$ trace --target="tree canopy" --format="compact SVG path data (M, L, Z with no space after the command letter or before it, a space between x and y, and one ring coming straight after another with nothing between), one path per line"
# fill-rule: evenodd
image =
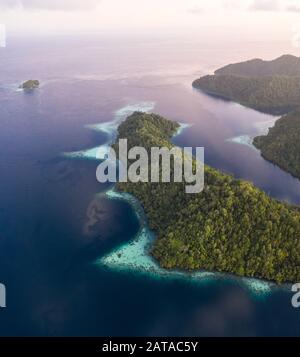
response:
M168 269L199 270L206 270L232 273L241 276L262 278L278 282L295 282L300 280L300 213L298 209L273 199L249 182L237 179L206 166L204 192L197 194L185 194L185 182L179 183L118 183L118 190L132 194L139 199L148 218L150 228L156 233L156 239L151 253L161 266ZM129 149L134 145L144 145L148 151L151 146L172 146L171 137L178 128L178 124L154 114L135 113L119 126L118 139L128 138Z

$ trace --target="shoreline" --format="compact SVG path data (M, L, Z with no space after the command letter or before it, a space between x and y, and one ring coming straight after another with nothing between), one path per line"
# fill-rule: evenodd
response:
M139 201L132 195L126 193L118 192L113 188L104 192L97 194L112 200L121 200L127 202L132 208L138 219L140 226L138 233L128 242L114 249L111 253L96 260L95 265L102 266L119 272L139 274L145 274L152 278L159 279L164 278L181 279L194 282L200 284L214 283L218 281L233 283L243 288L257 298L262 298L268 296L275 290L286 290L289 284L281 285L277 285L276 283L254 278L240 277L228 273L201 271L189 272L174 270L168 270L161 268L155 260L150 255L149 250L155 238L155 234L149 230L147 223L147 218ZM87 127L92 130L102 131L108 135L108 141L99 147L71 153L64 153L64 157L79 159L95 159L100 160L99 154L103 153L115 136L118 125L130 114L130 110L142 109L146 108L145 112L150 111L154 109L154 104L150 105L149 101L132 106L128 106L123 108L116 112L115 119L111 122L89 125ZM192 125L179 122L180 126L177 132L173 135L173 139L181 134L183 131Z
M258 149L254 144L254 139L258 136L260 136L267 135L270 128L274 126L276 123L281 117L274 116L274 119L253 123L253 127L255 128L257 132L255 134L251 135L244 134L242 135L226 139L225 142L232 143L249 147L257 152L262 156L261 154L261 150Z
M232 98L224 96L216 92L204 89L196 84L197 80L195 80L192 85L194 89L200 91L205 94L212 97L226 101L239 104L245 107L259 112L265 114L271 115L276 117L272 127L274 127L277 121L287 115L294 112L298 108L288 106L281 109L272 109L262 108L251 106L246 103L236 101ZM269 132L260 132L254 136L244 135L237 136L232 138L226 139L226 142L229 142L242 145L247 146L255 150L260 153L261 157L268 162L278 167L283 171L288 174L290 174L294 178L300 180L300 177L292 173L292 172L273 160L269 159L263 154L261 149L260 149L254 145L254 141L257 137L262 136L267 136Z
M184 280L199 284L212 284L219 281L232 283L248 291L254 298L263 298L268 296L274 292L280 290L287 290L289 284L281 285L277 285L276 283L254 278L240 277L228 273L201 271L190 272L177 270L168 270L160 267L158 263L153 259L149 252L155 238L155 234L150 230L147 224L147 218L139 201L133 196L127 193L118 192L113 188L101 194L104 197L115 200L120 200L128 203L133 209L137 217L140 224L139 231L133 239L116 248L108 254L96 260L95 264L122 273L132 273L147 276L156 279L175 279Z
M120 272L140 274L145 274L157 279L165 278L182 279L192 281L196 283L204 284L213 283L219 281L227 281L238 285L243 288L248 290L252 294L257 297L264 297L269 295L274 291L286 287L285 285L277 285L276 283L254 278L240 277L227 273L203 271L199 271L191 272L175 270L168 270L160 267L151 255L149 251L155 238L155 234L149 229L147 222L147 218L139 201L133 196L127 193L118 192L113 188L102 194L109 199L126 201L132 207L140 224L139 230L135 237L129 242L122 245L113 250L112 252L96 261L96 264ZM188 124L179 123L180 127L173 137L173 139L182 133L185 129L191 126Z

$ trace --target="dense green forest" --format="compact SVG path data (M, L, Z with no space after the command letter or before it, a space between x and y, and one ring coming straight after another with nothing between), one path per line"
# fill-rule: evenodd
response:
M297 108L300 104L300 77L277 76L269 77L248 77L229 75L215 75L211 76L206 76L196 80L193 84L194 87L202 90L209 94L216 95L234 101L251 108L264 112L274 114L284 114Z
M285 114L299 107L300 99L300 58L289 55L285 55L273 61L265 61L257 59L235 64L228 65L216 71L215 75L203 77L194 81L193 86L204 91L209 94L216 95L260 111L273 114Z
M211 271L227 272L242 276L262 278L275 281L279 283L288 281L295 282L300 280L300 212L295 208L279 202L271 198L248 182L235 179L206 166L205 179L205 188L203 192L198 194L185 194L185 183L119 183L117 188L121 191L131 193L139 199L143 206L149 221L149 226L155 232L157 237L151 253L161 266L168 269L199 270L203 269ZM179 125L154 114L135 113L119 126L118 139L128 138L129 148L135 145L143 145L148 149L154 146L171 146L171 138L177 129Z
M270 129L268 135L256 137L254 140L254 145L261 150L261 153L264 158L276 164L284 170L289 172L296 177L300 178L300 112L297 111L284 116L277 121L274 127Z

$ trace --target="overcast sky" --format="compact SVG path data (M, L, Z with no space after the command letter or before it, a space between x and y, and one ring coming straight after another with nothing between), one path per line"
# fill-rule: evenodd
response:
M38 33L105 32L123 33L136 31L139 33L145 31L152 32L189 32L204 36L212 31L223 36L242 36L248 39L267 38L271 40L289 40L300 31L300 0L295 0L0 0L0 23L6 24L8 33Z

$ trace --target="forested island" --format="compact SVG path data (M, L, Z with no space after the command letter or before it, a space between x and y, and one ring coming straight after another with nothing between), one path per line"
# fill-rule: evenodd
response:
M216 71L214 75L205 76L193 82L195 88L200 89L209 94L214 95L237 102L245 106L267 113L279 115L285 114L299 107L300 99L300 58L289 55L285 55L273 61L253 60L226 66Z
M266 113L277 115L285 114L296 109L300 104L300 77L275 76L269 77L246 77L230 75L214 75L203 77L193 83L194 87L203 90L208 94L218 96L222 98L234 101L246 106L260 111Z
M202 77L193 83L194 87L200 89L209 94L214 95L237 102L243 105L266 113L284 115L281 119L277 121L275 127L269 130L269 135L255 138L253 144L260 150L263 157L273 163L300 179L300 147L299 143L300 125L300 58L289 55L285 55L273 61L265 61L256 59L226 66L216 71L215 75Z
M39 87L40 83L38 80L28 80L24 82L20 87L21 89L28 90L33 90Z
M198 194L185 194L185 183L117 183L118 190L132 194L139 199L148 218L150 228L157 234L151 253L161 266L167 269L180 269L188 271L205 270L231 273L240 276L262 278L280 283L300 281L300 212L298 208L281 203L267 195L249 182L237 179L206 166L204 191ZM117 140L127 138L129 149L136 145L143 146L148 150L152 147L172 146L171 138L178 128L178 124L156 115L136 112L119 126Z

